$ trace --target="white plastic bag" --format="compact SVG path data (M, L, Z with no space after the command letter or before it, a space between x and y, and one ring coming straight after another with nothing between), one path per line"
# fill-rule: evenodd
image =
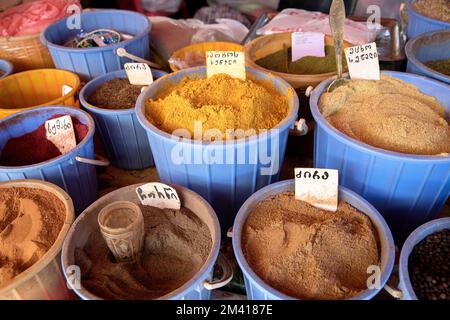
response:
M320 12L314 12L298 9L284 9L277 15L265 26L256 31L258 35L264 35L285 32L320 32L326 34L331 35L331 28L330 30L328 15ZM344 40L345 40L353 44L361 44L373 42L376 38L378 29L369 29L365 23L361 22L356 22L346 18L344 30Z
M181 0L142 0L142 6L146 11L153 12L157 11L164 12L174 13L178 11L180 6Z
M161 56L162 58L167 60L175 51L194 43L214 41L222 41L240 43L248 32L248 28L239 22L231 19L218 19L218 24L205 24L201 21L196 19L176 20L165 17L149 17L152 23L151 40L152 45Z

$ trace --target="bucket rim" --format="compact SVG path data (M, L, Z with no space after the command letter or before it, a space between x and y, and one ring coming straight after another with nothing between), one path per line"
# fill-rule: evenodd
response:
M14 69L13 64L9 61L4 59L0 59L0 70L4 72L4 74L0 76L0 79L6 78L8 76L12 74Z
M126 115L135 113L135 106L127 109L111 109L101 108L91 104L87 100L86 91L90 89L95 89L105 82L111 80L115 78L126 78L127 76L125 70L116 70L97 77L91 80L83 86L79 94L80 102L84 108L96 114L107 115ZM165 71L151 69L154 78L159 78L167 74Z
M85 111L71 107L61 106L45 106L47 107L34 108L28 109L8 116L0 120L0 125L10 121L17 117L25 117L30 116L27 114L38 113L44 111L49 111L53 113L52 115L58 114L75 116L87 120L88 132L82 141L81 141L69 152L43 162L41 162L34 164L22 166L4 166L0 165L0 171L4 171L14 173L28 171L33 171L44 167L66 161L74 157L93 137L95 130L94 119ZM77 161L74 158L73 161ZM41 125L46 122L44 121ZM27 132L28 133L34 130Z
M414 52L417 46L421 46L425 45L417 43L428 38L431 38L441 33L444 34L448 34L449 40L450 40L450 29L442 29L444 30L439 30L427 33L424 33L417 36L408 41L405 47L405 53L407 57L409 63L413 64L415 66L422 72L427 76L444 82L450 85L450 76L440 73L432 69L427 66L417 58Z
M274 190L274 193L287 187L295 184L295 179L281 181L267 186L254 193L246 200L237 213L233 226L232 246L237 261L243 273L248 277L259 287L280 299L287 300L300 300L296 298L283 293L269 285L255 273L248 263L243 253L241 241L242 237L242 231L248 216L251 212L251 207L259 202L260 195L267 195L263 198L267 198L269 192ZM381 288L377 289L367 289L352 297L346 300L365 300L370 299L380 292L389 279L394 267L395 257L395 243L390 229L382 215L366 200L351 190L339 185L339 195L344 195L357 201L368 208L370 215L359 210L369 218L375 227L379 224L380 230L376 229L381 246L381 237L385 242L385 247L380 249L380 258L382 255L383 249L387 251L386 267L382 271L382 275L380 280ZM382 235L379 231L383 231Z
M414 291L409 274L409 257L416 245L428 236L435 233L443 230L450 229L450 217L445 218L434 219L418 227L409 235L402 248L400 253L399 264L399 280L401 289L405 291L409 295L410 299L414 300L418 299Z
M310 106L311 112L316 123L328 134L339 140L339 141L348 145L355 149L380 157L403 161L419 162L450 163L450 154L444 155L418 155L402 153L383 149L372 146L350 137L331 126L319 110L318 105L319 100L326 87L330 84L334 77L323 81L312 91L310 98ZM393 71L382 71L382 73L393 77L400 78L396 76L406 76L414 79L431 83L436 86L440 87L444 90L450 90L450 85L448 85L435 79L431 79L426 77L409 73ZM450 107L447 108L447 113L450 113Z
M426 16L419 12L415 10L413 4L418 0L413 0L415 1L408 2L406 5L406 6L408 13L413 15L414 16L421 18L421 19L426 21L435 25L440 25L438 26L446 28L444 27L450 28L450 22L446 22L441 20L436 19Z
M187 188L177 184L167 184L179 192L183 192L190 196L195 198L206 207L213 221L212 227L215 231L215 237L211 237L212 244L209 255L201 267L191 279L175 290L163 296L157 298L156 300L171 299L177 299L183 296L205 280L208 276L209 270L214 267L219 254L221 241L221 231L219 222L214 210L210 204L201 196L197 193ZM146 183L138 183L117 189L99 198L82 212L75 220L70 227L62 245L61 254L61 263L64 276L67 280L66 268L69 262L69 255L68 248L69 242L73 239L77 226L94 209L98 202L106 197L114 196L121 193L125 190L136 188ZM103 300L104 299L93 294L81 284L81 289L73 289L79 297L84 300L95 299Z
M76 93L80 87L81 83L79 76L75 73L68 70L63 69L49 68L43 68L39 69L26 70L19 72L11 74L7 77L0 78L0 86L4 82L13 80L14 78L17 82L17 79L27 74L31 76L38 73L58 73L65 74L70 77L75 81L75 86L66 94L53 100L46 102L42 104L25 107L15 108L4 108L0 107L0 110L5 111L12 110L16 110L19 112L32 109L34 108L50 106L54 105L58 105L75 96Z
M42 257L41 259L18 275L9 282L7 286L0 288L0 295L4 294L13 289L19 286L35 276L48 265L60 253L66 236L74 220L75 213L73 202L68 193L58 186L52 183L45 181L33 179L19 179L21 180L16 180L0 182L0 189L11 187L24 187L44 190L55 194L64 204L66 208L66 216L62 227L54 243Z
M115 44L102 47L84 48L73 48L51 42L47 38L48 33L50 29L55 27L58 24L68 20L69 17L64 17L52 23L45 28L40 34L40 40L43 45L49 48L57 49L59 51L63 51L68 52L85 54L90 53L100 52L113 50L115 53L116 49L124 47L131 43L141 39L142 38L149 35L152 25L149 19L144 15L138 12L128 10L116 9L96 9L98 10L91 11L81 12L81 16L86 15L91 15L109 13L114 14L127 14L132 15L139 16L142 20L147 22L146 26L141 32L129 39ZM116 57L120 58L119 56Z
M185 69L165 75L155 81L140 94L137 100L135 109L138 120L147 133L151 133L166 141L175 142L178 144L185 144L195 146L211 147L226 146L239 146L275 135L273 131L275 129L281 132L294 125L294 123L298 116L299 100L295 90L284 80L271 74L247 66L245 71L257 76L261 76L261 79L279 83L284 91L285 90L293 97L287 99L289 105L292 105L292 107L282 121L272 128L267 130L266 133L259 133L255 135L235 140L226 140L210 142L208 141L190 139L174 136L158 128L148 120L145 114L146 101L148 97L150 90L155 90L155 84L158 85L172 77L180 75L184 76L197 75L206 75L206 67L196 67ZM282 91L277 89L278 92Z

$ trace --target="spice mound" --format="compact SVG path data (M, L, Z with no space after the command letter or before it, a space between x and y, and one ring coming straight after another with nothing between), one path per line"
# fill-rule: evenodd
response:
M90 104L100 108L111 109L127 109L134 108L136 100L141 92L142 86L132 85L127 78L115 78L105 82L101 85L88 97L88 101Z
M252 80L242 80L223 74L219 74L206 79L193 79L185 78L179 84L172 86L165 90L159 98L147 100L146 115L150 122L165 132L171 133L178 129L187 129L193 137L195 122L201 121L203 133L207 130L214 129L214 139L230 139L235 138L234 129L242 129L245 133L239 138L257 133L262 129L270 129L276 126L287 116L288 108L286 97L280 94L270 81Z
M285 192L261 201L249 215L243 229L242 241L245 258L256 274L272 287L290 296L301 299L344 299L352 297L367 289L367 268L371 265L379 265L378 237L370 219L365 215L346 203L340 201L336 213L322 210L296 199L293 192Z
M9 139L1 151L0 158L0 165L5 166L22 166L35 164L56 158L61 155L60 150L50 141L46 137L46 133L45 122L35 130L19 137ZM83 124L76 118L72 117L76 141L77 144L84 139L88 132L88 126ZM60 117L63 115L55 115L51 119Z
M81 267L82 285L95 295L107 299L153 299L158 298L175 290L191 279L198 272L205 262L211 250L212 242L208 227L193 213L188 209L183 207L179 210L160 209L148 206L140 206L144 217L145 233L145 239L144 250L139 261L131 263L117 263L109 249L99 230L91 234L84 248L77 248L75 252L75 263Z
M5 286L18 275L38 262L54 243L60 232L65 220L65 206L63 202L51 193L43 190L21 187L13 187L9 188L0 188L0 288Z
M449 59L443 60L437 60L426 62L425 65L430 68L437 72L438 72L447 76L450 76L450 57Z
M336 60L333 46L325 46L326 57L321 57L307 56L293 62L292 61L292 51L290 47L286 50L281 50L255 61L260 66L267 69L278 72L294 74L299 74L309 75L336 72L337 69L336 64ZM345 57L343 61L344 66L346 64Z
M420 13L424 15L434 19L439 20L450 23L450 0L417 0L413 5L414 9Z
M382 75L381 80L377 81L367 80L353 80L329 93L322 94L319 103L319 110L331 125L348 136L375 147L402 153L424 155L434 155L446 153L450 153L450 127L446 117L444 107L433 97L421 93L417 87L392 77Z
M446 229L432 234L428 236L418 244L414 248L409 258L408 266L411 282L415 293L420 300L450 300L450 229Z

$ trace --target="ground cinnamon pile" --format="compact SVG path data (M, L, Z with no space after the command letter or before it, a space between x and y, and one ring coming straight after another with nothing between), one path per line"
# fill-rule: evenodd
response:
M345 299L356 295L367 288L367 268L371 265L378 265L380 260L378 245L378 237L370 219L365 215L349 205L341 201L336 212L330 212L319 209L295 198L294 193L286 192L266 199L258 204L248 217L243 229L242 241L244 254L250 266L266 283L287 295L301 299Z
M276 126L287 116L288 108L286 97L278 92L274 86L269 81L245 80L234 78L224 74L219 74L206 79L192 79L186 78L178 84L166 89L157 99L152 99L147 101L146 115L150 122L165 132L171 133L178 129L187 129L194 137L194 125L196 120L201 122L203 131L216 128L222 135L222 139L229 139L231 135L227 135L227 130L241 129L245 131L252 129L257 133L262 129L270 129Z
M16 187L12 188L0 188L0 287L6 286L12 279L33 265L48 251L55 241L65 221L65 207L63 202L51 193L43 190L21 187Z
M61 155L61 153L57 147L50 141L46 137L46 133L45 122L36 129L36 130L21 136L8 140L1 152L0 157L0 166L22 166L35 164L55 158ZM72 117L76 140L77 144L82 141L87 134L89 129L87 125L82 124L77 118ZM57 118L64 115L55 115L49 119Z
M212 242L209 230L205 223L188 209L184 208L180 210L159 209L154 207L140 206L144 217L145 231L145 240L144 251L140 260L134 263L117 263L114 258L100 232L97 231L91 234L84 248L77 248L75 252L75 262L81 267L82 285L95 295L107 299L153 299L158 298L175 290L192 278L204 264L211 250Z

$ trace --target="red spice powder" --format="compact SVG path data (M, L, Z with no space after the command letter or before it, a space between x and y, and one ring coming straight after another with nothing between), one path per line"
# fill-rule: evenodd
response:
M59 149L50 141L46 137L46 132L45 123L44 123L33 131L22 136L8 140L3 149L0 156L0 165L5 166L20 166L36 164L42 162L52 159L61 155ZM71 117L73 122L76 140L77 144L82 141L87 134L89 129L86 125L82 124L77 118ZM55 115L51 119L60 117L64 115Z

